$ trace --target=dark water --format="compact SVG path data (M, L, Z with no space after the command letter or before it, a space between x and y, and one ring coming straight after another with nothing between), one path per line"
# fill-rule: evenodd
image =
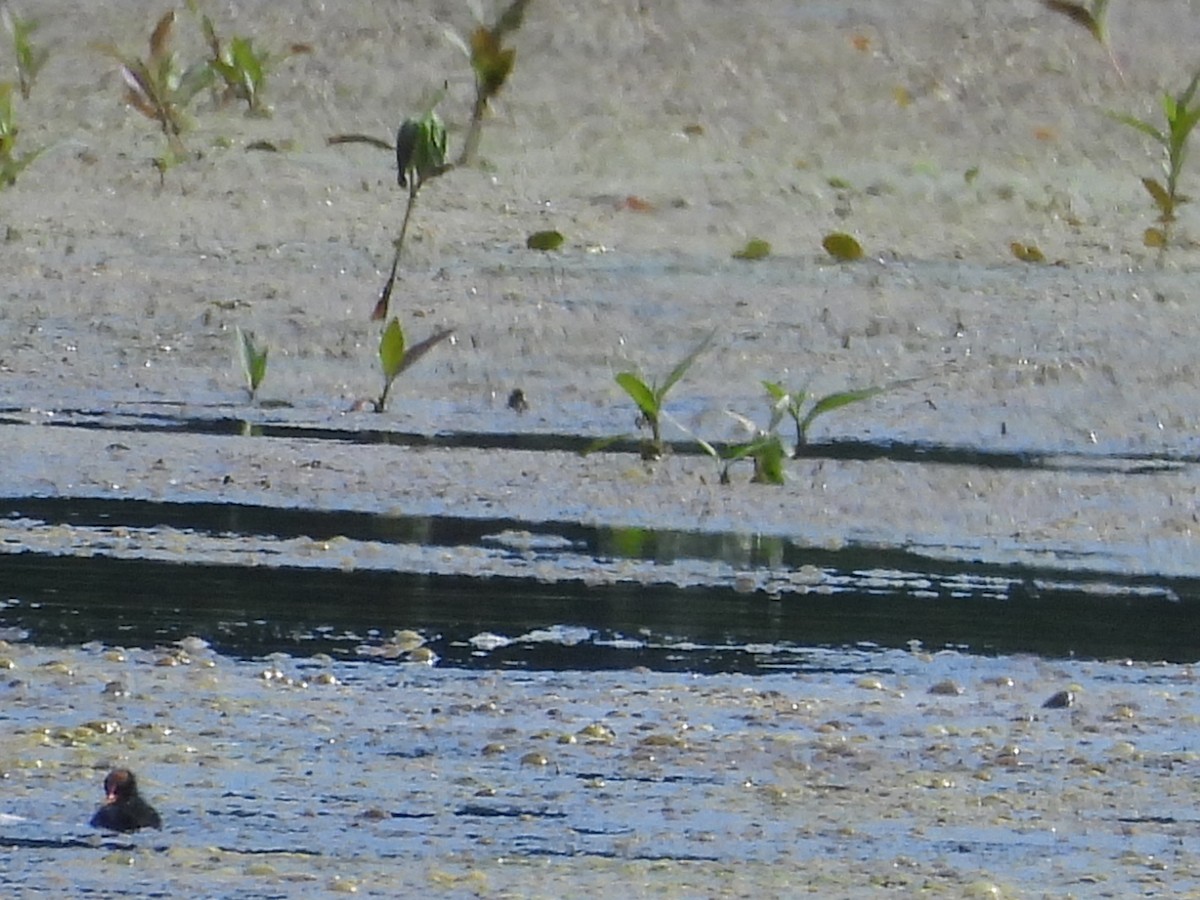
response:
M760 591L746 594L724 587L613 584L589 586L575 580L546 585L530 579L180 563L25 553L0 556L1 624L40 644L72 645L90 641L149 647L200 634L224 653L251 658L273 652L351 654L365 642L406 628L420 632L443 665L474 668L520 666L535 669L619 669L638 665L658 670L749 673L806 667L806 647L904 647L915 640L930 648L951 647L982 654L1034 653L1042 656L1187 661L1200 658L1200 592L1192 582L1147 579L1081 581L1078 575L1041 570L949 564L939 569L912 555L848 550L834 552L775 546L783 564L816 566L839 586L828 593L784 594L773 600ZM254 530L256 517L269 518L276 533L288 525L288 515L278 510L214 507L188 510L192 522L209 521L213 528ZM713 538L696 536L691 546L675 534L666 550L642 534L637 553L660 558L713 549ZM481 523L425 522L426 541L478 542ZM77 522L88 517L88 505L23 500L13 505L13 514L49 516L53 508ZM560 629L546 637L482 651L468 641L484 632L515 638L545 629ZM340 534L369 526L373 517L352 515L324 523ZM616 540L611 534L600 552L611 557ZM568 539L601 539L577 529ZM386 525L394 533L401 526L390 518Z

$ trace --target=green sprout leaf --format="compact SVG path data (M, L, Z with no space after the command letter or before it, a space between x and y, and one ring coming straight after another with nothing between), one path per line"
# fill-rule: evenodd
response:
M660 386L651 386L634 372L623 372L615 375L615 381L638 406L643 422L651 429L651 438L643 447L642 456L646 459L655 459L661 456L665 449L661 434L661 421L664 416L664 406L666 395L682 378L700 355L711 345L716 333L712 331L671 370Z
M550 251L557 250L564 243L564 238L562 234L555 230L545 230L533 233L529 235L526 241L527 248L542 251Z
M385 379L390 382L398 376L402 370L405 356L405 337L401 326L397 318L393 317L385 328L379 346L379 357Z
M787 453L779 436L775 434L771 434L755 442L752 455L755 463L755 470L753 481L764 484L781 485L785 483L784 470L784 463Z
M772 401L772 415L768 431L773 433L785 414L792 419L796 430L796 447L807 444L809 429L815 419L822 415L851 404L863 401L882 392L885 388L873 387L835 392L814 400L805 412L805 406L810 400L807 390L788 390L778 383L763 381L763 385Z
M840 262L849 262L858 260L863 257L863 249L857 240L849 234L838 232L826 234L822 241L822 246L832 257Z
M817 400L809 411L800 422L800 433L806 441L808 428L817 417L843 407L866 400L882 392L884 388L874 387L831 393Z
M408 348L403 330L397 318L393 317L384 329L379 346L379 357L384 377L384 389L375 404L376 411L383 412L386 407L387 400L391 387L398 376L412 366L438 344L450 337L453 333L453 329L442 329L415 345Z
M633 372L623 372L615 375L615 381L625 391L638 407L642 415L648 419L657 418L660 411L659 403L654 391Z
M264 379L267 369L268 354L269 350L265 345L261 347L256 346L253 332L243 331L240 327L236 329L236 334L243 371L251 399L255 397L258 388Z
M411 184L414 190L418 189L424 181L442 174L446 169L447 135L445 127L437 113L432 108L420 117L406 119L399 128L396 141L396 153L399 185L403 187Z
M743 248L733 253L733 258L742 260L753 261L763 259L770 255L772 249L770 243L765 240L756 238L748 241Z

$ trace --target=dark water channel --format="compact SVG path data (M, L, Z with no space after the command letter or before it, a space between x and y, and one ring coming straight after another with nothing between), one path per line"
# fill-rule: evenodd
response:
M280 566L244 566L28 553L0 556L6 605L0 623L40 644L76 644L91 640L148 647L198 634L210 639L222 652L251 658L275 652L350 654L365 640L409 628L421 633L443 666L551 669L621 669L639 665L656 670L751 673L804 667L808 647L905 647L911 642L988 654L1034 653L1044 656L1190 661L1200 657L1200 588L1189 580L1146 577L1092 579L1051 569L936 563L902 551L806 549L777 538L746 545L738 536L586 527L571 523L536 523L541 542L532 552L541 561L626 558L662 565L690 559L754 570L761 567L818 572L824 590L778 595L719 586L594 584L568 579L551 584L514 577L468 577L370 570L349 572ZM24 498L0 501L0 514L11 520L87 527L174 528L223 536L373 540L453 548L488 546L504 533L529 534L530 523L325 512L200 503ZM544 640L515 641L484 652L468 640L484 631L513 638L541 629ZM532 551L501 546L496 552L528 559Z

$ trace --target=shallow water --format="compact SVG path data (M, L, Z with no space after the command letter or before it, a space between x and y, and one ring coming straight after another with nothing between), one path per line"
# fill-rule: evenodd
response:
M835 894L885 882L897 889L939 884L946 891L1098 890L1118 897L1168 879L1177 892L1200 888L1200 848L1190 830L1190 795L1174 771L1193 762L1200 721L1195 714L1195 675L1190 668L873 650L815 652L805 673L755 676L620 672L478 671L387 661L377 654L362 661L280 655L249 661L218 654L192 640L152 650L8 645L4 736L0 742L6 777L6 819L0 826L10 896L42 890L113 896L203 891L208 896L288 897L324 890L384 896L421 889L452 895L560 896L563 889L603 885L618 873L639 893L728 895L809 887ZM91 835L85 827L106 765L133 764L167 823L165 831L118 838ZM1061 688L1076 692L1073 709L1041 709L1042 701Z

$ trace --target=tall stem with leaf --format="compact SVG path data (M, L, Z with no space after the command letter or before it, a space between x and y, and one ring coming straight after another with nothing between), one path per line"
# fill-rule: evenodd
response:
M427 182L446 173L452 166L446 163L447 135L444 125L432 106L422 116L405 120L398 130L395 149L398 169L397 177L399 185L408 189L407 203L399 234L393 243L394 253L389 276L371 315L372 321L381 321L386 319L407 231L420 188Z

